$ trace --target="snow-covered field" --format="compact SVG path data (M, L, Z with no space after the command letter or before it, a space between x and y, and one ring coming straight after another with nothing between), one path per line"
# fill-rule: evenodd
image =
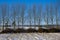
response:
M17 33L15 34L0 34L0 40L60 40L60 33Z

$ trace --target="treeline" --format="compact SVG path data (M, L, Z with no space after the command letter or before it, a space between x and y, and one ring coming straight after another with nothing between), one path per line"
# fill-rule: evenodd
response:
M0 24L4 26L2 27L4 31L4 27L8 27L10 25L14 26L14 30L17 24L19 29L19 24L20 26L21 24L23 29L23 25L29 25L29 26L34 25L42 25L42 22L44 24L45 22L45 25L56 25L60 24L58 23L60 20L58 15L59 11L59 5L55 5L55 6L51 4L50 5L46 4L43 9L43 5L41 4L37 6L38 5L33 4L33 5L28 7L24 4L20 5L21 4L14 4L16 5L12 4L10 8L10 5L5 4L1 4L0 7L0 14L1 18L0 21L1 19ZM60 15L60 14L59 13L59 15ZM55 23L56 24L54 24L54 23Z

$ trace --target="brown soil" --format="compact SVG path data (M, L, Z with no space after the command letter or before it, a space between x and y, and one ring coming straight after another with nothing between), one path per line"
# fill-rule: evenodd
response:
M38 32L38 30L30 28L28 29L27 30L28 33L34 32Z
M60 29L55 28L51 28L50 30L49 28L49 32L60 32Z
M38 32L42 33L45 32L45 33L48 32L48 29L44 29L40 28L39 27Z
M17 33L25 33L27 31L22 28L19 28L14 31Z
M53 33L60 32L60 29L54 28L48 29L44 29L40 28L37 30L30 28L26 30L22 28L19 28L14 30L14 29L7 28L1 32L0 33L36 33L34 32L38 33L36 32L43 33Z
M0 33L14 33L15 31L13 29L7 28Z

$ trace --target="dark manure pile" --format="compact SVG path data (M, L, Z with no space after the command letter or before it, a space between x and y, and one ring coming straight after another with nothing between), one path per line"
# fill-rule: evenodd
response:
M60 29L54 28L47 29L39 28L38 30L31 28L27 29L19 28L15 29L7 28L3 30L0 32L1 33L59 33L60 31Z

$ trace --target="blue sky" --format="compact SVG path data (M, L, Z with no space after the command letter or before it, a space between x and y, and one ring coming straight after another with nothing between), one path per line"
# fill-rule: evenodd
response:
M60 1L60 0L0 0L0 3L4 3L5 2L9 4L14 3L27 4L25 5L35 4L33 3L37 4L41 4L39 3L44 4L49 3L53 3L53 4Z
M49 5L51 2L54 7L56 4L56 3L60 5L60 0L0 0L0 4L8 3L6 4L10 5L20 3L21 5L24 4L27 6L32 6L30 5L36 4L37 5L42 4L42 5L44 8L47 3ZM44 9L43 8L43 10L44 10ZM0 13L0 15L1 15L1 14ZM43 22L42 21L42 23L43 23Z

